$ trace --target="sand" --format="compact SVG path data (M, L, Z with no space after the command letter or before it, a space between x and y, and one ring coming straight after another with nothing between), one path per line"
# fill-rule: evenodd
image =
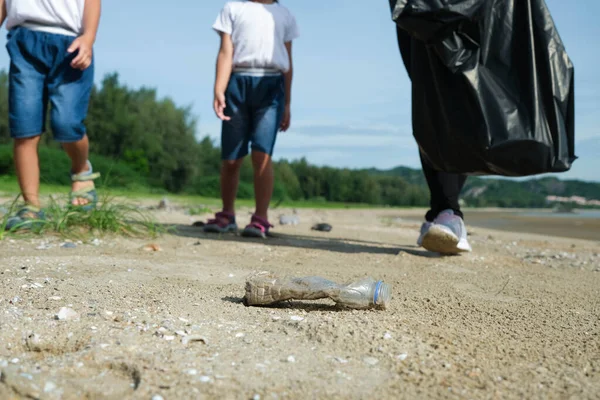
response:
M473 228L470 240L475 252L457 257L441 257L414 246L419 225L414 218L423 211L373 210L299 210L300 225L275 227L276 239L250 240L232 235L210 236L189 225L196 219L177 210L155 212L161 222L181 225L178 231L153 240L103 237L65 249L60 238L7 239L0 242L0 398L81 399L363 399L466 398L470 399L575 398L599 398L600 386L600 242ZM337 310L331 301L291 302L267 309L242 305L245 278L256 269L301 276L317 275L343 283L371 276L392 284L393 297L388 311ZM334 225L331 233L311 232L311 225L324 221ZM77 313L74 319L55 319L63 306ZM239 211L241 225L249 218L248 210ZM144 251L143 246L153 243L162 251Z

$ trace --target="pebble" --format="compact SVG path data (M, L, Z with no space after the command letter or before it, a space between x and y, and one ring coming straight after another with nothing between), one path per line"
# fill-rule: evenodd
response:
M338 362L343 364L348 363L348 360L341 357L335 357L335 360Z
M375 358L371 357L366 357L362 360L367 364L373 366L379 363L379 360Z
M75 248L78 246L74 243L70 242L68 242L61 244L60 248L70 249Z
M276 315L273 315L272 318L273 321L276 321L281 319L281 317Z
M409 354L403 353L397 356L397 358L401 361L403 361L407 359L408 355Z
M300 222L299 217L296 215L282 215L279 217L279 221L280 225L298 225Z
M211 381L211 378L208 376L200 376L199 379L199 381L203 383L207 383Z
M236 334L235 337L240 338L245 336L245 334L241 332L240 332Z
M304 320L304 318L300 316L294 316L296 315L292 316L289 318L293 321L300 321Z
M164 400L164 398L160 395L156 394L158 395L153 395L151 399L152 400Z
M175 339L175 336L171 335L165 335L164 338L165 340L170 341L171 341Z
M152 244L148 244L142 247L142 250L150 252L158 252L162 251L162 249L158 244L150 243Z
M163 336L166 332L167 334L167 329L165 327L161 327L156 331L156 335Z
M331 232L332 228L333 227L329 224L325 223L321 223L315 225L310 229L323 232Z
M201 342L205 344L207 344L207 340L202 336L198 335L190 335L183 337L182 342L185 345L187 345L192 342Z
M198 373L199 372L195 369L190 369L183 371L188 375L197 375Z
M287 362L291 363L295 363L296 361L295 357L292 355L291 355L287 357Z
M388 333L385 333L383 338L386 340L388 340L392 339L392 337L391 333L387 332Z
M10 363L15 364L19 363L20 361L20 359L18 358L14 358L10 360Z
M62 298L58 296L52 296L48 298L48 300L55 301L60 301Z
M166 198L164 198L159 202L158 209L162 210L166 210L170 208L170 203L168 199Z
M45 384L44 388L44 392L46 393L50 393L57 389L57 385L53 382L49 381Z
M61 320L69 321L71 320L75 320L79 318L79 314L72 309L67 307L62 307L59 311L56 316L56 319Z

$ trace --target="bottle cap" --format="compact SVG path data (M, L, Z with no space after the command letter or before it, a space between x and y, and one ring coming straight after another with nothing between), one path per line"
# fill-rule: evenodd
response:
M386 309L391 299L391 290L390 286L382 281L378 281L374 290L373 303L376 306L383 309Z

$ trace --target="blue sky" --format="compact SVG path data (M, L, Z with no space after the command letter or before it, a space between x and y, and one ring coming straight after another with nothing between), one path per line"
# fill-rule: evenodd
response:
M400 165L419 167L417 149L411 134L410 107L410 87L396 45L394 29L387 1L365 1L329 0L325 1L283 0L284 4L297 16L302 36L294 43L295 75L291 130L279 137L275 157L298 158L305 155L312 163L342 167L370 167L388 168ZM110 0L103 3L104 10L96 50L96 80L100 81L106 73L119 72L122 82L131 87L149 86L157 88L160 95L172 97L179 105L192 105L198 120L198 135L219 138L220 125L212 111L212 90L218 37L210 28L225 1L219 0L177 0L170 3L156 0ZM598 48L600 4L599 0L546 0L576 69L576 117L579 160L570 172L561 176L600 181L595 172L600 170L600 118L597 113L600 102L600 52ZM0 52L0 65L9 66L7 52Z

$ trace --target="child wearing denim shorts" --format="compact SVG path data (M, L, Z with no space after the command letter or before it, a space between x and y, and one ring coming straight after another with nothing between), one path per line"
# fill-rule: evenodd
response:
M100 18L101 0L0 0L0 25L6 21L8 30L7 49L11 59L9 75L9 124L11 136L14 140L14 160L19 183L25 206L9 219L5 229L28 227L44 218L39 199L39 162L37 149L42 134L45 130L46 111L50 102L50 120L54 139L60 142L71 159L71 172L72 188L69 205L87 210L95 206L97 196L93 181L100 175L93 172L88 159L89 144L84 124L93 83L93 57L92 53Z
M244 157L248 154L250 145L252 152L251 156L253 164L256 208L249 225L243 230L242 235L265 238L272 226L268 220L268 208L272 196L274 181L272 155L278 131L286 131L290 125L290 112L292 77L292 41L299 36L295 18L287 8L272 0L228 1L212 27L221 35L221 45L218 55L214 99L215 114L222 120L221 146L222 150L221 185L222 210L203 227L206 232L224 233L237 230L234 205L238 187L240 170Z

